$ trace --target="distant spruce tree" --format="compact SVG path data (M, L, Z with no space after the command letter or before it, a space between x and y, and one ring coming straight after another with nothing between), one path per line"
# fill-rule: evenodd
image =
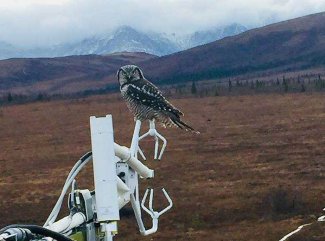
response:
M195 81L192 82L191 90L191 94L197 94L197 89Z
M231 92L232 90L232 82L229 78L228 85L228 91Z
M319 73L318 78L315 82L315 86L317 89L321 89L325 88L325 81L322 79L320 74Z
M305 92L306 91L306 87L305 87L304 83L301 84L301 88L300 92Z
M256 79L255 84L256 89L260 88L262 84L261 83L258 79L257 81Z
M279 86L280 84L279 78L277 78L276 85Z
M282 84L284 88L284 92L286 92L287 94L288 90L288 83L284 75L283 78Z
M254 87L254 82L252 80L250 83L250 88L253 89L254 89L255 85Z
M9 91L8 97L7 95L7 100L8 102L12 102L13 101L13 97L11 93Z
M37 96L36 100L38 101L42 101L44 99L44 95L41 93L40 92Z

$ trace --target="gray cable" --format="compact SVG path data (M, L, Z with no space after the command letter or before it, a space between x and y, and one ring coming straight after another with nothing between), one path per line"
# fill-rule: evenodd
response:
M47 227L50 223L53 223L56 219L58 215L61 208L64 197L67 192L67 191L75 178L80 171L92 158L91 152L89 152L86 154L74 165L69 174L64 185L60 195L57 201L48 218L43 226L43 227Z

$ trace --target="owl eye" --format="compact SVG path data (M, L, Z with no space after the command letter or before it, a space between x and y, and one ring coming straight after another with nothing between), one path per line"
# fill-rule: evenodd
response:
M124 70L123 69L119 69L118 73L117 71L117 76L118 80L120 83L121 84L127 81L126 76L126 74Z
M142 72L139 68L135 68L133 75L138 79L143 78L143 76Z

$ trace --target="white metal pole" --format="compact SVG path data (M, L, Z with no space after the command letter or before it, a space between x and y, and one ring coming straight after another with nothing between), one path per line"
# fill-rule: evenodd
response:
M116 231L117 233L117 227L116 222L107 224L106 222L120 220L119 213L117 182L115 158L114 146L113 129L112 117L110 114L105 117L96 118L93 115L90 119L91 139L93 159L95 190L97 217L98 221L103 223L102 227L105 231L107 236L113 236Z
M141 121L140 120L136 120L134 131L132 138L130 150L131 151L131 155L132 155L137 158L137 154L139 145L139 138L141 125Z

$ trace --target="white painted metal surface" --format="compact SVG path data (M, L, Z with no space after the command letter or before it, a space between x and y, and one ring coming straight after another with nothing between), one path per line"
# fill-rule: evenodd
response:
M114 146L112 115L108 115L105 117L90 117L91 140L94 172L95 190L97 217L98 221L102 222L120 219L119 213L118 196L117 185L116 170Z
M109 223L102 223L101 226L101 231L105 233L106 234L104 238L105 241L111 241L113 240L113 236L114 236L117 230L117 223L115 222L111 222Z

